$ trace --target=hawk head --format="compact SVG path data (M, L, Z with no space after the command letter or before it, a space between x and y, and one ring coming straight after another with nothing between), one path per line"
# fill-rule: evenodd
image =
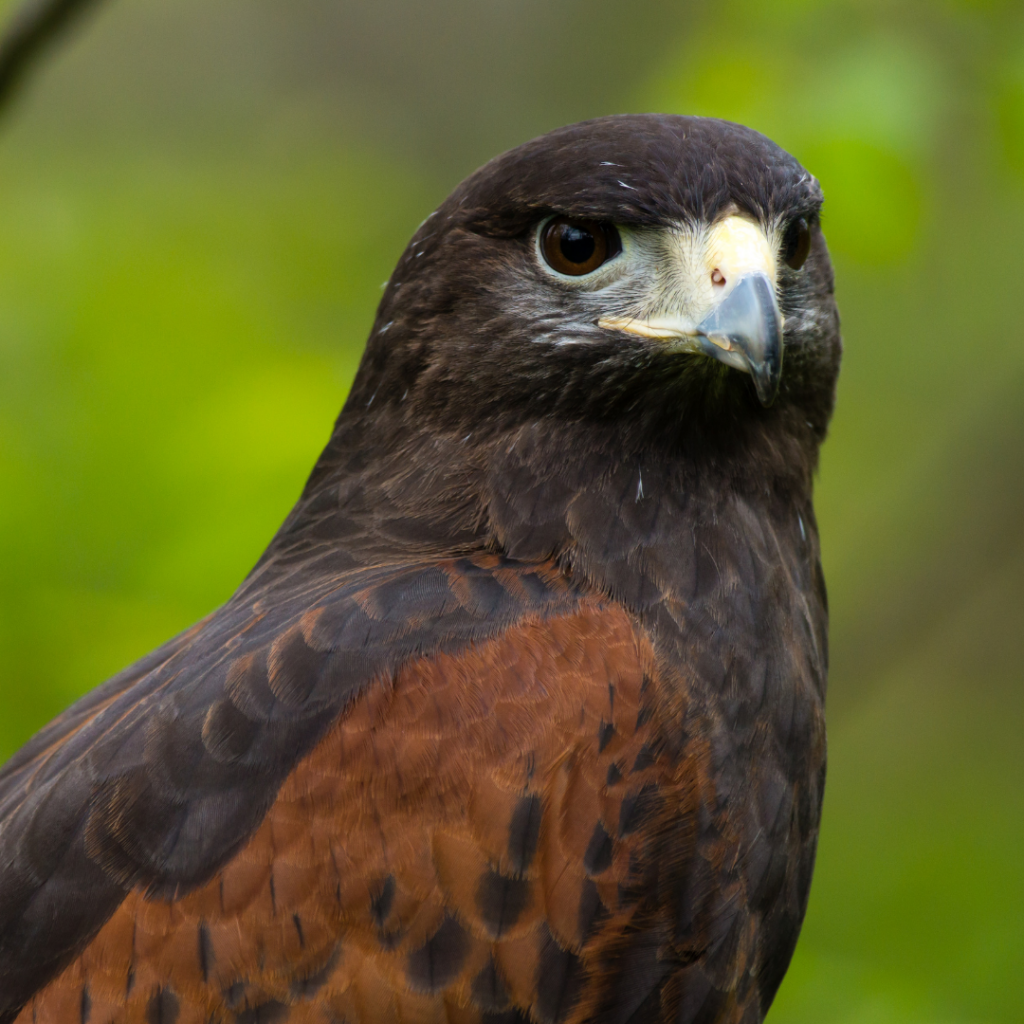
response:
M822 196L817 181L783 150L756 132L728 122L681 116L613 116L560 129L497 157L466 180L420 227L389 281L350 402L352 410L404 405L416 415L456 429L483 421L554 415L586 422L642 421L663 440L700 422L709 430L740 418L777 419L791 411L821 439L830 414L840 349L830 262L818 222Z
M347 550L362 544L366 558L393 557L395 544L414 554L484 547L544 558L572 544L564 502L591 480L633 475L632 494L657 480L689 493L697 482L711 495L738 488L745 494L809 497L821 442L831 415L841 350L831 266L818 221L822 195L815 179L777 145L750 129L713 119L647 115L612 117L565 127L501 155L470 176L418 229L386 287L359 371L335 430L274 550L344 537ZM520 507L511 526L509 501Z

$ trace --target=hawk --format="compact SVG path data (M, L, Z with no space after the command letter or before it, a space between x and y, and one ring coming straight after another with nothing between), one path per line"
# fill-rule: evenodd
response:
M560 129L498 157L468 178L418 229L386 287L355 383L299 501L250 574L226 605L78 701L23 748L0 774L0 1021L151 1024L649 1022L756 1024L762 1020L789 963L807 903L824 786L827 613L811 484L832 408L841 347L816 179L756 131L718 120L650 115L609 117Z

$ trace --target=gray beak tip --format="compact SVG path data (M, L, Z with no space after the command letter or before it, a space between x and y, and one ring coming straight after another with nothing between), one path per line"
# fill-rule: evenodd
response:
M750 371L758 398L763 407L768 407L774 402L778 394L781 376L781 359L779 365L771 367L764 365L755 369L752 365Z
M742 278L720 304L699 326L700 333L709 341L704 347L708 355L750 373L761 406L770 406L777 396L781 378L783 349L782 334L782 320L772 283L765 274L757 273ZM715 344L711 336L726 340L729 345Z

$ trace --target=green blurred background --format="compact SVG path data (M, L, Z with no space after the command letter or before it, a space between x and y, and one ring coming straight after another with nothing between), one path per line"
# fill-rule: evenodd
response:
M1024 9L1020 3L826 0L717 4L655 0L107 0L41 65L0 127L0 757L5 757L75 697L224 601L247 571L297 495L349 387L383 282L416 225L462 177L496 152L563 123L611 112L653 110L721 115L761 129L794 153L822 180L846 345L837 416L824 454L817 499L833 613L830 772L818 867L805 932L770 1019L775 1024L967 1024L1024 1021L1024 80Z

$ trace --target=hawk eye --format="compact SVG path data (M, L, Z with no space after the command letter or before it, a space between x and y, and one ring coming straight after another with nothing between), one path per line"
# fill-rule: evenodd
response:
M800 270L809 255L811 240L809 227L805 218L799 217L789 224L783 237L782 250L783 259L788 266L795 270Z
M557 272L570 276L581 276L592 272L621 251L621 241L617 230L611 225L589 220L577 220L566 217L556 217L544 227L541 240L541 249L546 262Z

